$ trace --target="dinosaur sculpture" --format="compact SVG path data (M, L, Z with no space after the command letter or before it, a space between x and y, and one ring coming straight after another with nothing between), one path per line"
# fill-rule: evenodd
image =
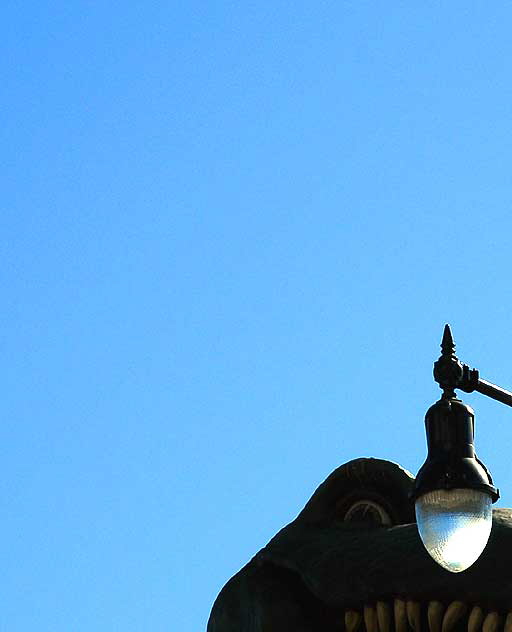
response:
M423 490L424 479L420 478L415 488L415 478L397 464L378 459L360 458L339 467L320 485L296 519L278 533L221 591L211 611L207 632L360 632L487 632L512 632L512 509L494 509L490 538L482 556L464 572L450 573L434 562L424 548L419 536L411 497ZM479 372L458 361L450 328L446 324L441 345L442 355L434 365L434 377L443 390L443 397L426 413L426 429L433 437L426 463L435 464L433 480L449 489L460 486L472 488L466 470L456 473L453 466L460 461L477 461L485 483L476 486L497 498L498 494L485 467L475 456L473 446L474 413L454 396L456 388L469 392L477 391L512 407L512 393L480 378ZM438 450L435 461L429 461L432 444Z
M238 573L226 584L214 604L206 632L365 632L463 632L512 632L512 509L494 509L491 537L485 551L475 564L462 573L449 573L434 562L426 552L420 540L409 495L414 483L412 475L393 462L362 457L340 466L320 485L297 518L283 529Z

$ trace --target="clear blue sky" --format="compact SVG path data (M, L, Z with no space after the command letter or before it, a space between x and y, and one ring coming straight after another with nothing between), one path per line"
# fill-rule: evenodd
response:
M487 379L512 388L511 318L512 6L507 2L298 2L66 3L5 2L2 9L1 242L2 331L1 520L2 563L0 629L9 632L143 632L204 630L213 600L223 584L282 526L291 520L331 469L354 457L371 455L398 461L414 473L425 458L423 415L439 394L430 376L445 322L451 322L461 359L478 368ZM511 410L475 394L465 397L477 411L477 447L502 491L502 506L512 506L510 462Z

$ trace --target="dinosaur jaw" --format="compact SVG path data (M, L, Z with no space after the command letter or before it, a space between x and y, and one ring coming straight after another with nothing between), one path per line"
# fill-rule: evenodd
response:
M367 632L407 632L408 628L402 626L404 618L413 632L444 632L459 631L460 623L466 616L465 631L470 619L473 627L478 623L477 609L471 617L474 607L482 608L482 627L488 613L497 613L489 619L483 632L496 632L493 622L498 616L502 626L512 606L512 511L508 509L494 510L492 533L486 550L473 566L461 573L450 573L435 563L424 549L414 523L366 532L362 529L337 529L331 526L288 525L258 556L261 560L295 572L313 596L326 606L340 612L359 612L363 623L365 606L367 610L366 620L371 621L371 607L377 612L377 603L387 603L393 625L388 630L367 628ZM411 627L409 621L422 622L421 628ZM456 610L451 604L465 603ZM512 632L512 626L505 632Z

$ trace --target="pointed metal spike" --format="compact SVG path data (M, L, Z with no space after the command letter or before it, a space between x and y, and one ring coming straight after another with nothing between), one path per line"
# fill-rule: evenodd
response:
M455 350L455 345L452 334L451 329L449 324L446 324L444 328L443 336L441 344L442 354L450 356L454 354Z

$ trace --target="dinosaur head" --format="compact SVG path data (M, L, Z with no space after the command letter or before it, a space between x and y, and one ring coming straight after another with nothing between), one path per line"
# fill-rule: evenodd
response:
M512 594L512 510L496 509L493 513L493 527L487 547L475 564L462 573L450 573L435 563L424 549L418 534L410 493L414 483L412 475L393 462L362 457L340 466L319 487L295 520L279 532L223 589L212 611L208 632L248 631L261 632L301 631L392 632L485 632L512 631Z

